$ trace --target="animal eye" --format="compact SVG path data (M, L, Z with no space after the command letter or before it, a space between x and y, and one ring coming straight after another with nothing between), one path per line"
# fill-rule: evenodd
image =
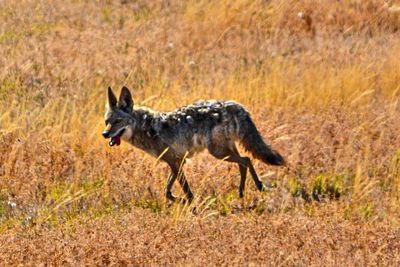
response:
M107 126L109 124L109 120L105 120L105 125Z

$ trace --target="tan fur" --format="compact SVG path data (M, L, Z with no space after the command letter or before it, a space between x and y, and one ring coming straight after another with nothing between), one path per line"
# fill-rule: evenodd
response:
M132 140L133 132L132 127L128 126L126 126L125 129L124 133L122 134L121 139L127 142L130 142L131 138Z

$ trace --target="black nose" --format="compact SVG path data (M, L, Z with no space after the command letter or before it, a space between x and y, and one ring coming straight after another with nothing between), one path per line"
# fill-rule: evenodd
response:
M109 137L109 133L111 132L107 131L103 131L102 134L104 138L108 138Z

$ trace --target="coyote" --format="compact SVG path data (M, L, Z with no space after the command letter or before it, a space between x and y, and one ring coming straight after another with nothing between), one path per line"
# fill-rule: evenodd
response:
M104 138L109 138L109 146L120 145L121 139L166 162L172 170L168 179L165 194L166 198L172 201L185 201L174 196L171 191L174 182L177 178L189 202L193 201L193 194L182 170L185 159L190 157L206 148L214 157L238 164L240 173L239 197L243 197L247 172L248 168L258 190L262 191L266 188L259 178L249 158L240 156L234 141L239 141L247 151L250 151L255 158L272 165L283 165L285 161L281 155L264 142L248 112L242 105L233 101L201 100L187 106L182 107L170 112L159 112L143 107L137 107L134 103L129 89L123 86L118 102L110 86L108 90L108 102L106 106L105 120L106 128L102 133Z

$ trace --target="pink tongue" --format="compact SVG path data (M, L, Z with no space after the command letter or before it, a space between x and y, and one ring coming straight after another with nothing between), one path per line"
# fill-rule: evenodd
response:
M118 136L114 136L116 137L112 137L111 140L113 143L114 144L118 146L119 146L121 142L121 138Z

